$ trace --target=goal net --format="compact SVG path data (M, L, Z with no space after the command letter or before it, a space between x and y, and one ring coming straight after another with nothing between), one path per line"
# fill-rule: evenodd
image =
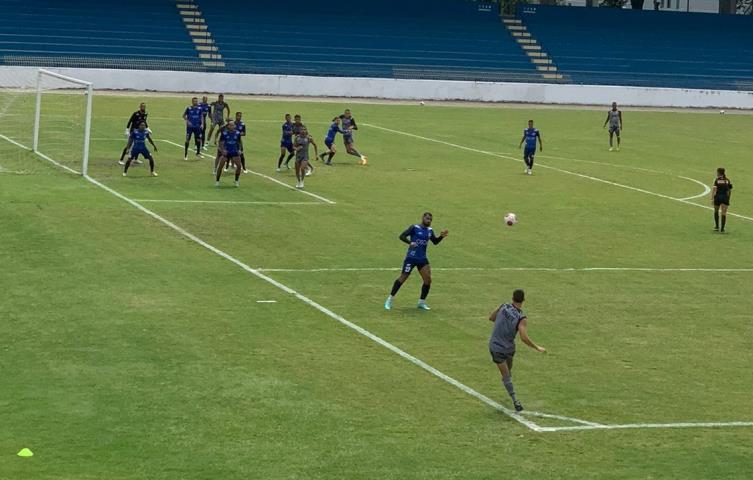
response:
M72 173L87 174L91 120L92 86L89 82L42 69L1 68L0 73L0 150L0 171L29 172L39 172L39 158L33 158L32 152Z

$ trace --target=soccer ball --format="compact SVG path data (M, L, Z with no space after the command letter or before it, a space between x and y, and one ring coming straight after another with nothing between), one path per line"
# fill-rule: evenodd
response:
M425 102L424 101L420 101L419 105L420 104L422 106L426 105L425 104Z
M726 114L725 113L725 111L724 110L720 110L719 114L720 113L722 115Z
M516 214L512 213L509 213L505 215L504 219L505 223L509 226L514 226L517 222L517 218Z

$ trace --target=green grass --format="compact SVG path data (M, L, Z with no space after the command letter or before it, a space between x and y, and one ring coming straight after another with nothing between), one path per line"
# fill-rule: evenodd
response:
M0 352L0 479L312 479L661 478L749 478L753 428L624 430L536 433L180 235L106 192L0 140L0 244L3 340ZM487 352L488 312L520 286L527 290L531 337L551 351L546 357L520 346L513 380L526 408L608 424L753 420L750 400L753 390L750 312L753 272L585 271L494 270L503 267L753 268L753 222L731 216L728 235L713 234L710 210L549 169L537 168L533 177L523 176L521 162L361 126L356 141L371 163L364 168L340 151L332 168L318 166L306 189L338 203L330 206L257 176L244 175L240 189L214 187L208 160L183 161L180 149L160 140L182 143L181 115L187 99L148 97L151 125L158 143L158 178L148 178L144 166L123 179L117 164L125 121L140 99L122 96L96 96L90 175L126 196L138 199L313 202L309 205L143 203L152 210L252 267L273 269L390 268L396 271L270 272L270 276L506 406L510 404ZM710 183L717 165L726 166L735 186L731 211L753 217L751 116L625 111L624 150L607 153L602 110L449 107L229 99L233 110L243 109L248 124L247 157L252 169L293 184L292 173L274 173L282 114L300 112L320 144L329 118L349 105L358 121L518 158L517 142L527 119L534 118L543 135L545 150L538 163L680 199L702 193L702 187L678 176ZM405 254L397 235L426 209L434 213L435 227L450 228L450 238L429 252L435 271L429 313L414 310L421 282L411 278L388 313L381 306ZM44 152L77 168L78 155L59 134L79 127L60 115L78 99L61 95L45 103L56 130L41 140ZM0 132L28 146L31 134L11 121L29 103L21 98L2 117ZM510 229L501 224L505 212L516 211L521 223ZM14 457L23 446L36 452L31 460ZM542 420L541 425L561 426L569 424Z

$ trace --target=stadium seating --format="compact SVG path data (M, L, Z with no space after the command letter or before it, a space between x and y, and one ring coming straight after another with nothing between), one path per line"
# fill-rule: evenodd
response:
M199 0L198 4L228 68L233 71L261 73L321 75L340 75L370 77L396 77L495 80L536 79L540 78L530 61L502 24L496 8L484 9L487 5L461 0L419 0L408 2L397 0L373 0L366 2L331 3L294 0L275 2L265 0Z
M644 85L688 88L753 89L753 16L645 11L607 8L589 8L519 5L517 14L544 50L548 52L561 72L574 83L591 84Z
M191 39L182 22L174 3L168 1L132 0L124 1L106 0L95 2L84 0L0 0L0 8L4 17L0 29L0 58L3 64L46 66L98 66L122 68L196 68L201 65Z

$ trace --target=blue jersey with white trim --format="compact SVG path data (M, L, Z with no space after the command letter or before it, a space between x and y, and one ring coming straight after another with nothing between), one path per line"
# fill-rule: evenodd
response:
M526 149L534 149L535 151L537 139L539 138L539 133L538 129L534 128L528 128L524 130L525 143Z
M201 108L198 104L197 106L191 106L187 107L184 113L191 127L198 128L202 126L203 113Z

